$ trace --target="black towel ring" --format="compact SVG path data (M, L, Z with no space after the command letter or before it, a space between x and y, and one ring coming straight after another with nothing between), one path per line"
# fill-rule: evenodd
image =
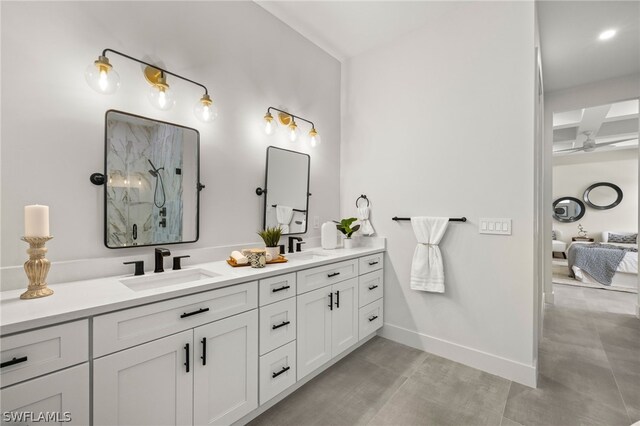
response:
M367 208L368 206L369 208L370 204L369 200L366 195L362 194L361 196L356 199L356 203L355 203L357 208L359 207L358 204L359 200L362 199L366 200L367 204Z

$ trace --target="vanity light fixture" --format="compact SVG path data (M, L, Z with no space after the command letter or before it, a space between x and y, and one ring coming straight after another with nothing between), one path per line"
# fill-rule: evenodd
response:
M151 86L148 93L148 97L152 105L161 110L168 110L175 104L170 87L166 80L168 75L178 78L203 88L204 93L194 106L194 113L199 120L205 123L211 123L218 116L217 107L209 94L208 89L202 84L149 63L112 49L106 48L97 60L88 66L85 72L85 77L89 86L99 93L104 94L112 94L120 87L119 75L113 68L106 56L108 52L118 55L138 63L145 65L144 76Z
M303 121L311 125L311 130L308 132L310 147L317 147L321 142L320 136L315 127L314 123L309 120L274 107L269 107L263 119L264 131L268 136L270 136L276 133L279 124L285 127L288 139L292 142L296 142L299 138L300 132L296 119ZM279 112L275 118L271 112L271 110Z

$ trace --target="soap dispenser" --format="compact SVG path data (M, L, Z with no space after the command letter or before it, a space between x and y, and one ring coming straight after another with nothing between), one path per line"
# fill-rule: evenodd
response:
M337 231L336 224L330 221L323 223L321 230L321 244L323 249L333 249L337 248L338 244L338 236Z

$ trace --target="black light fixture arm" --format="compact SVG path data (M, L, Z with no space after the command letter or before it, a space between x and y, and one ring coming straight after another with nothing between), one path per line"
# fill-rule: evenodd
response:
M299 116L293 114L283 110L273 107L269 106L267 111L269 114L271 110L274 110L282 113L292 117L295 119L298 119L308 123L311 124L312 128L315 128L314 123L311 121Z
M106 57L107 51L121 56L136 62L146 65L150 67L158 70L164 73L181 79L203 88L206 94L208 95L208 89L202 84L162 68L156 65L146 62L110 48L103 49L102 56ZM306 122L307 120L302 119Z

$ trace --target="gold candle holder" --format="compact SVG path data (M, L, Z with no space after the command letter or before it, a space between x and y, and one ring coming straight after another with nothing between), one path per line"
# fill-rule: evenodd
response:
M47 287L46 279L50 268L50 261L44 257L48 249L45 246L46 242L54 237L49 236L47 237L23 237L22 240L30 244L30 248L26 251L29 255L29 260L24 263L24 268L29 281L28 290L19 296L22 299L31 299L49 296L55 292Z

